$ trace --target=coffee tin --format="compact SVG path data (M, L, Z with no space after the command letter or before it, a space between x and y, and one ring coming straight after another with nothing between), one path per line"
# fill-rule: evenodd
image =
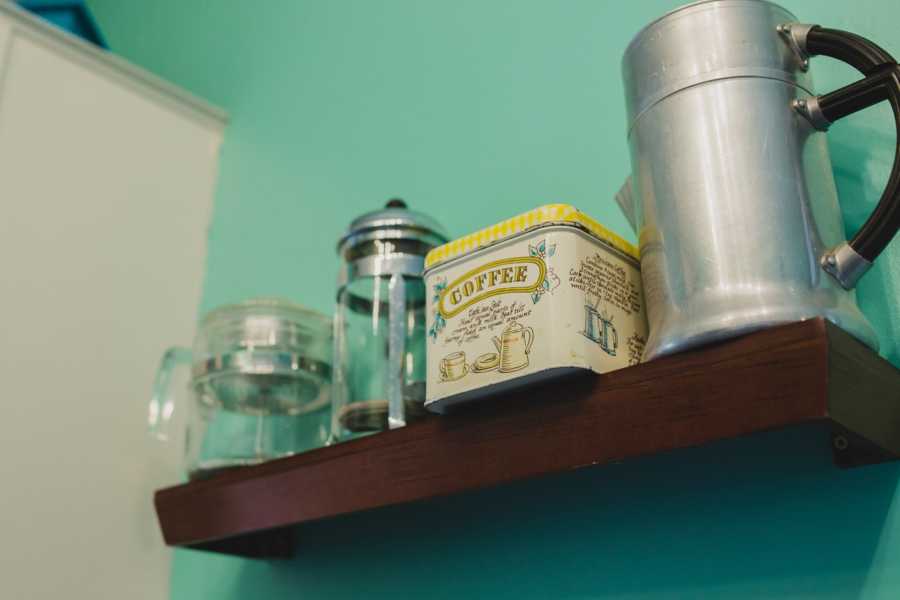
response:
M600 374L639 363L646 340L647 330L637 250L631 244L570 204L548 204L433 249L425 259L425 281L428 295L426 408L438 414L453 406L515 387L586 369Z

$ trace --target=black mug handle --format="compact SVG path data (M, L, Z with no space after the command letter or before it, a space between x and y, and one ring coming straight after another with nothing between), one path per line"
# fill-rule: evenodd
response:
M807 56L824 55L843 61L860 71L865 78L827 94L795 101L794 106L815 128L825 131L832 122L885 100L891 103L897 132L897 144L892 170L886 187L874 211L851 239L826 252L822 258L822 267L846 289L852 289L900 229L900 69L892 56L871 41L849 32L796 23L780 25L778 31L787 37L790 45L799 53L804 70L808 64Z

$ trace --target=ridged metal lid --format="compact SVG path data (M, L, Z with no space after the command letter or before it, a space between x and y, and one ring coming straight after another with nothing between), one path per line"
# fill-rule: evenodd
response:
M702 0L673 10L645 26L633 39L623 55L622 66L629 130L644 112L668 96L689 87L714 80L738 77L761 77L785 81L799 86L811 94L811 77L801 69L801 59L778 32L777 25L797 21L794 15L778 5L762 0Z
M390 199L384 208L361 215L351 222L346 232L340 239L337 246L338 253L343 255L346 251L363 243L375 240L402 240L422 242L430 248L447 242L448 236L438 222L428 215L409 209L404 201L399 199Z

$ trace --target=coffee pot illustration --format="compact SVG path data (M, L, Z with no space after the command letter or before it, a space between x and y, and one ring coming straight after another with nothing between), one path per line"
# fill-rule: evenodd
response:
M499 371L504 373L516 371L528 366L530 353L534 339L534 330L530 327L525 327L516 322L510 322L503 331L498 339L495 335L492 339L500 356Z
M607 353L612 356L616 356L616 350L618 346L618 334L612 322L612 317L600 312L593 306L585 304L585 324L583 334L590 339L598 344Z

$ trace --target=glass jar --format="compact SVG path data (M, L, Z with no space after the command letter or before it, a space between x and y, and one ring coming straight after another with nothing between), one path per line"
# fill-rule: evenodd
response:
M185 467L191 478L202 477L223 469L253 464L322 446L328 437L332 348L332 320L319 313L281 299L255 299L213 310L201 321L192 349L171 348L165 354L157 376L149 414L150 431L159 439L172 440L176 429L184 438ZM190 365L187 393L180 397L173 385L178 367Z
M430 249L447 242L447 236L436 222L426 215L409 210L403 200L390 200L384 209L365 214L354 220L338 244L338 252L343 261L338 284L334 331L335 346L332 433L334 440L343 440L367 433L404 426L407 422L424 414L426 366L425 361L425 289L422 277L425 256Z

